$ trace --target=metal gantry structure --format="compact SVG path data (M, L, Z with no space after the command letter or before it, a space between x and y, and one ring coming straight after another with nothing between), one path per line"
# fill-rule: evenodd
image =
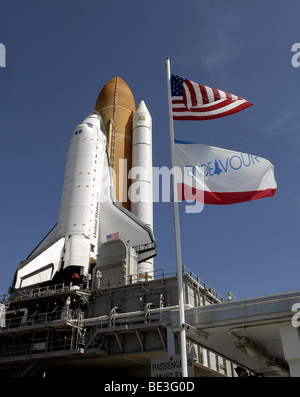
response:
M92 279L89 284L72 286L63 284L39 288L24 289L15 296L3 296L2 303L6 309L5 323L0 332L0 370L7 372L9 376L59 376L67 371L85 370L89 373L98 368L107 371L119 368L123 373L134 376L151 376L151 358L180 353L179 331L171 328L171 314L178 311L178 299L176 270L172 268L159 271L139 282L121 279L106 280L104 285ZM199 373L217 376L235 376L234 364L223 357L196 344L192 341L187 341L188 351L194 357L195 376ZM223 302L222 298L213 290L186 268L183 268L183 277L185 304L187 308Z

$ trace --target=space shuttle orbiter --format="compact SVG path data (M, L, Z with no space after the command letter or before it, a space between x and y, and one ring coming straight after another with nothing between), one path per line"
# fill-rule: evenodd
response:
M106 84L114 84L114 89L107 94L106 85L98 96L103 106L89 114L74 130L69 147L58 221L55 226L16 270L11 291L15 291L37 285L47 285L61 283L69 283L75 279L83 281L90 277L95 267L101 271L101 261L105 261L103 254L105 247L115 241L120 241L132 250L136 259L138 272L143 277L142 272L154 270L151 260L156 254L156 245L152 229L153 209L151 199L151 173L152 145L150 151L149 146L151 139L151 118L143 100L135 113L129 109L121 123L118 112L126 111L126 106L122 104L121 109L117 109L124 100L124 89L129 88L121 78L115 78ZM131 160L131 152L137 165L141 167L141 158L143 158L143 143L146 139L146 170L144 175L149 175L149 181L142 180L132 181L140 187L145 183L148 187L146 198L136 205L131 205L136 215L120 204L116 196L115 185L125 176L111 166L112 151L114 164L121 159ZM138 142L138 147L132 148L132 134L125 137L124 128L122 137L122 125L128 127L129 119L135 124L128 129L134 130L135 141ZM109 119L105 126L105 117ZM127 185L128 181L122 181ZM143 264L139 269L139 264Z

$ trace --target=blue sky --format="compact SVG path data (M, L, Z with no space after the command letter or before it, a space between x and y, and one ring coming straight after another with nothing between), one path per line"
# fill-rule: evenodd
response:
M200 214L185 214L184 205L180 205L180 214L183 263L224 297L229 290L239 299L298 290L300 277L299 250L300 183L299 178L300 115L299 104L300 68L292 67L293 43L300 42L299 24L300 4L297 0L192 0L137 1L105 0L43 0L0 0L0 42L6 46L6 68L0 68L1 197L0 250L0 293L6 293L17 267L57 221L67 152L73 128L93 109L100 90L107 81L117 75L123 78L131 89L137 105L143 98L151 114L153 122L153 165L157 167L170 166L170 156L165 65L165 58L170 56L172 72L200 83L238 95L250 101L254 106L234 115L212 121L190 122L174 122L176 138L253 154L266 158L274 164L278 188L275 197L229 206L206 206ZM154 203L154 231L157 242L155 269L176 267L173 231L172 208L170 203Z

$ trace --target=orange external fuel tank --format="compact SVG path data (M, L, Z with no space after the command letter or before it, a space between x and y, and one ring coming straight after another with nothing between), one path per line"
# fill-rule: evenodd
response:
M132 147L132 122L135 111L135 103L133 95L127 84L119 77L115 77L107 82L101 91L98 97L95 108L100 113L106 128L109 155L111 167L115 170L115 191L118 201L126 208L130 211L130 202L128 196L128 189L130 185L130 181L128 178L128 173L131 167Z

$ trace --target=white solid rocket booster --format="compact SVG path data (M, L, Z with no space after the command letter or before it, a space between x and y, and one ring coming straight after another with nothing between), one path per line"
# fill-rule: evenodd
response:
M130 171L130 178L133 180L129 190L129 195L131 202L131 212L147 225L153 230L153 201L152 178L152 118L143 100L142 100L137 108L133 121L132 150L132 167ZM146 272L153 277L153 259L149 259L138 264L138 272L141 279Z

